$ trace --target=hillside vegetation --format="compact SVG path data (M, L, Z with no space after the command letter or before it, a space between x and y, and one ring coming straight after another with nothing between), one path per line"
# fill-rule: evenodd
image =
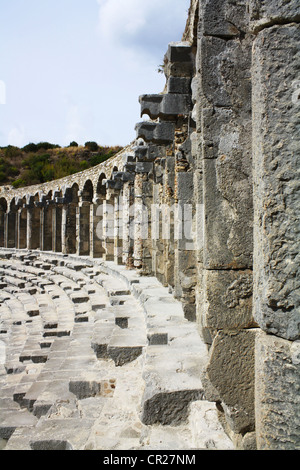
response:
M123 148L118 146L112 147L100 146L95 142L86 142L84 146L80 146L75 142L71 142L68 147L64 147L46 142L42 142L38 144L31 143L22 148L15 147L10 145L6 147L0 147L0 186L11 185L16 188L47 182L67 176L87 169L105 161L113 156Z

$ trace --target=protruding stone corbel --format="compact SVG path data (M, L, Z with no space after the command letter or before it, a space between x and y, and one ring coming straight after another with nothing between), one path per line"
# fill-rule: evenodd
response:
M142 95L138 98L141 105L141 116L147 114L151 119L155 119L159 118L164 119L175 119L179 115L188 115L192 109L192 105L191 98L190 94L181 94L170 93L162 95Z
M172 122L149 122L145 121L136 124L135 129L137 133L137 138L141 137L147 142L166 144L173 142L175 130L175 124Z

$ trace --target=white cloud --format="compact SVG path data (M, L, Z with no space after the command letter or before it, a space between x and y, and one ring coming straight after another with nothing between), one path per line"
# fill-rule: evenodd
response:
M97 0L99 7L99 33L106 46L109 44L113 45L117 45L122 48L128 48L133 49L137 52L142 52L150 55L155 54L163 47L167 48L168 42L180 40L183 32L187 15L182 14L184 5L187 11L191 0ZM175 33L177 37L173 37Z
M0 136L0 145L10 144L20 146L45 140L67 146L72 140L82 143L92 139L103 145L125 145L135 138L135 124L141 119L138 96L145 93L161 93L165 84L165 77L157 72L170 42L180 40L185 26L190 0L92 0L88 2L76 1L61 2L61 14L57 17L55 2L46 2L48 10L42 1L37 9L34 0L19 2L22 9L19 17L17 37L9 25L9 21L15 20L13 2L6 2L8 11L0 36L10 46L4 49L2 61L5 66L5 82L10 91L5 106L0 106L0 118L2 125ZM45 16L50 15L49 29L27 26L34 16L34 24L41 25ZM3 80L0 90L0 105L3 100ZM68 7L73 4L71 15ZM20 74L20 70L26 70L25 74ZM36 64L32 68L27 64ZM50 27L55 22L56 28Z

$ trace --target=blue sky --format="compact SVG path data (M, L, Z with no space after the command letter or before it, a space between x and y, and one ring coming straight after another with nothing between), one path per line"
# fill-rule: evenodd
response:
M145 93L159 93L164 89L165 77L156 71L162 62L169 42L180 40L185 26L190 0L0 0L1 27L0 32L0 146L12 145L23 146L30 142L48 141L66 147L73 139L82 145L89 140L97 141L101 145L126 145L135 138L134 125L141 120L138 96Z

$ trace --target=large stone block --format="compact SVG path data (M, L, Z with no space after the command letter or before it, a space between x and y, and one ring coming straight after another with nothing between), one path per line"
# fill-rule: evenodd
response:
M270 25L299 21L300 15L300 5L298 0L291 0L284 2L281 0L248 0L249 4L249 9L250 23L252 30L256 32Z
M171 62L176 63L176 62L180 63L184 63L189 62L192 60L192 49L191 45L187 42L171 42L168 46L168 51L167 49L166 57L170 63Z
M188 77L169 77L168 81L167 82L167 93L178 94L190 94L191 92L191 79Z
M233 155L222 155L218 160L204 160L204 213L205 217L204 236L204 264L207 269L237 269L250 268L252 264L252 218L252 190L249 163L246 159L236 160Z
M242 271L228 270L210 271L204 270L204 286L205 298L204 302L205 308L205 326L212 331L227 328L232 329L253 327L254 323L252 315L252 271L248 270Z
M234 433L241 433L253 431L255 426L254 397L254 349L256 329L251 330L223 331L219 331L215 338L211 347L209 361L206 372L206 377L203 378L206 398L211 401L220 401L222 405L228 425Z
M251 85L250 81L251 53L251 42L249 37L242 41L238 40L233 40L227 41L217 37L203 37L200 39L199 52L199 62L198 67L201 74L202 88L203 95L210 104L219 107L231 107L241 113L245 113L251 111Z
M174 77L191 77L193 73L194 67L194 58L192 49L191 45L187 42L173 42L169 44L167 52L164 59L164 72L167 77L173 76Z
M242 31L246 31L247 25L247 17L246 2L239 0L233 2L229 0L207 0L199 2L199 12L200 20L199 24L200 32L201 33L207 36L215 36L228 39L236 37L240 35Z
M256 429L257 441L257 446L259 450L300 450L300 406L299 399L300 377L300 341L292 342L276 337L272 335L268 335L261 331L256 337L255 364Z
M255 248L254 256L255 270L254 286L255 300L255 317L261 328L270 333L292 340L300 338L300 298L299 294L300 280L299 272L300 230L299 175L300 157L300 108L293 84L299 83L300 39L300 25L293 24L268 28L260 32L254 44L253 55L253 121L254 195L255 217L254 230Z

